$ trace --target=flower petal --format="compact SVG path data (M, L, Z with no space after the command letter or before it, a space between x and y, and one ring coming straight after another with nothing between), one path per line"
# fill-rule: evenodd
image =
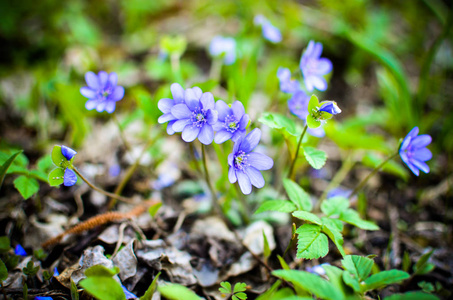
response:
M92 100L88 100L85 104L85 108L88 110L91 110L95 108L97 105L99 101L96 99L90 99Z
M237 180L236 171L234 167L231 166L229 167L228 176L230 183L235 183Z
M77 153L76 151L66 146L62 145L61 148L61 152L62 154L67 160L71 160Z
M325 58L320 58L317 62L316 69L314 73L318 75L324 75L332 71L333 67L332 63L329 59Z
M317 41L314 45L311 55L312 58L314 58L318 59L321 55L323 50L323 46L322 43L318 42Z
M247 126L249 122L249 118L250 119L248 114L244 114L240 120L238 126L239 129L244 131Z
M418 149L414 151L413 152L413 158L420 161L427 161L431 159L432 158L432 154L430 150L426 148L421 148L423 149Z
M201 89L202 88L200 88L196 86L192 88L192 89L195 94L197 99L201 99L199 98L201 97L203 93Z
M240 120L245 113L245 110L243 105L240 101L236 101L232 104L231 108L236 119L239 120Z
M204 93L203 93L200 99L200 101L203 107L203 109L207 110L210 109L214 109L215 107L214 97L213 97L212 93L208 92Z
M254 152L250 153L247 159L247 161L250 165L258 170L267 170L272 168L273 166L273 160L269 157L266 155L260 153Z
M108 76L108 81L111 87L112 87L116 86L118 81L118 77L116 73L115 72L111 72Z
M175 103L183 103L184 101L184 90L181 85L177 83L173 83L170 88Z
M215 104L215 110L217 110L218 114L218 118L220 122L224 122L226 117L230 114L232 113L231 110L231 108L222 100L218 100Z
M201 129L199 133L198 138L201 143L205 145L207 145L211 144L214 138L214 132L212 126L205 124Z
M251 193L252 189L252 185L249 178L245 173L241 171L237 171L236 174L240 188L242 192L242 193L247 195Z
M96 107L96 110L99 112L105 111L104 110L107 103L106 101L99 101Z
M163 115L158 118L158 123L162 124L173 120L177 120L176 116L175 118L171 113L167 113Z
M206 119L208 124L211 125L215 124L218 120L218 112L216 110L210 109L209 109L206 114Z
M167 134L172 135L176 132L175 131L173 128L173 124L175 123L174 121L170 121L167 126Z
M91 99L95 98L97 95L97 91L96 91L89 87L84 87L80 88L80 93L85 97Z
M232 133L224 129L223 130L217 131L214 139L215 143L220 144L230 139L233 135Z
M179 132L183 131L185 127L191 123L190 119L181 119L174 122L172 127L175 132Z
M185 103L190 110L192 111L196 110L196 108L200 106L199 99L195 94L193 90L194 89L186 89L185 92Z
M262 188L264 186L265 182L263 177L261 173L256 169L252 167L249 167L244 170L249 178L252 185L258 188Z
M419 131L419 128L416 126L406 135L412 138L414 138L418 135Z
M416 159L412 159L411 162L413 165L425 173L429 173L430 169L428 165L425 162L419 161Z
M422 135L420 135L412 139L411 144L411 145L413 148L414 149L426 147L428 145L432 142L432 139L430 135L424 134Z
M109 100L116 101L117 101L121 100L124 96L125 92L124 87L120 86L116 86L113 92L109 97Z
M109 113L113 113L115 110L116 106L116 102L112 101L108 101L106 105L105 110Z
M100 71L98 74L99 84L100 82L100 88L104 88L106 86L108 79L108 73L104 71Z
M250 133L246 135L243 141L241 146L241 150L247 153L251 152L258 144L260 140L261 136L261 130L258 128L254 128Z
M320 91L325 91L327 88L327 84L326 80L322 77L321 76L317 76L313 75L314 76L309 76L311 84L317 89Z
M171 114L177 118L178 119L186 119L191 117L192 113L186 104L175 104L171 109Z
M199 134L201 129L199 128L201 127L191 126L186 126L182 132L182 139L186 142L191 142L195 140ZM175 127L172 128L175 129Z
M164 98L160 100L159 99L158 106L159 110L164 113L170 113L171 109L175 104L175 101L172 99L168 98Z
M93 72L90 71L85 74L85 80L88 86L93 89L96 90L100 89L100 84L97 75Z
M66 168L64 174L64 186L73 186L77 181L77 177L73 170Z

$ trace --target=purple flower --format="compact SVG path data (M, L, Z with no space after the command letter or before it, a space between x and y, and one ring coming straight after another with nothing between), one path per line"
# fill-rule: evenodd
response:
M322 51L323 47L321 43L315 43L314 41L310 41L307 48L301 57L300 66L304 79L306 87L308 91L312 92L315 88L321 91L325 91L327 88L327 82L322 76L332 71L332 64L330 60L326 58L320 58Z
M27 254L24 248L19 244L17 245L16 246L14 252L16 255L23 256L27 256Z
M223 100L218 100L215 105L215 107L218 113L218 121L212 126L216 132L214 141L218 144L222 143L230 139L234 141L238 140L240 136L245 135L246 130L249 120L248 114L245 114L245 110L243 105L240 101L236 101L231 105L231 109Z
M262 34L265 39L273 43L278 43L282 40L282 36L280 30L271 24L269 20L267 20L264 16L260 15L256 15L254 19L254 24L262 27Z
M305 94L306 93L301 90L295 93L288 101L288 106L291 112L299 118L303 120L307 119L308 113L308 105L310 98L309 96Z
M95 108L99 112L106 111L109 113L113 113L116 106L116 102L121 100L124 96L124 88L121 86L117 86L117 80L118 82L117 74L113 72L109 74L104 71L100 71L97 76L94 72L88 72L84 75L88 86L82 87L80 90L81 94L89 99L85 105L86 109L91 110Z
M164 114L159 117L158 121L160 124L164 123L169 122L167 126L167 133L170 135L174 134L175 132L171 126L177 121L177 118L171 114L171 109L174 105L184 103L184 96L185 90L177 83L173 83L170 88L173 98L174 99L166 98L161 99L158 103L158 107ZM195 93L200 94L203 92L196 86L194 89Z
M77 181L77 177L75 173L72 169L68 168L66 168L64 172L64 183L63 181L64 186L73 186ZM61 149L62 155L69 161L78 153L74 150L70 148L63 145L62 144Z
M399 154L404 163L406 164L415 175L419 176L419 169L425 173L429 173L430 169L425 162L432 158L432 154L430 150L425 147L430 144L432 140L431 136L426 134L421 135L417 136L419 132L419 127L414 127L408 134L404 139L399 150Z
M328 263L323 263L323 264L312 266L314 267L308 267L307 266L306 271L311 273L314 274L321 276L326 274L326 272L324 268L325 265L330 266L330 264Z
M335 101L324 101L320 103L321 105L319 109L319 111L327 112L328 113L334 115L341 113L341 109L338 106Z
M134 299L138 298L138 297L129 291L127 289L124 285L121 285L122 288L125 295L126 299Z
M223 55L224 55L224 64L226 65L230 65L234 63L236 59L236 42L232 37L215 36L212 40L209 47L209 52L213 57L217 57Z
M53 298L51 297L38 296L33 299L37 300L53 300Z
M298 81L296 80L291 80L291 73L289 69L280 67L277 72L277 76L279 80L280 84L280 90L285 93L295 93L300 90L300 86Z
M182 132L182 139L187 142L191 142L197 138L198 138L201 143L206 145L211 144L214 138L214 131L212 126L217 122L218 116L217 112L214 108L215 104L213 95L209 92L203 93L200 88L196 87L192 89L186 89L184 93L184 103L176 104L171 108L170 112L177 120L172 125L172 129L176 132Z
M257 127L245 136L241 136L234 145L233 152L229 154L228 158L229 170L228 176L231 183L238 181L241 191L245 194L250 194L252 189L252 185L258 188L262 188L265 182L263 177L260 172L262 170L267 170L273 167L273 160L269 157L261 153L251 152L258 144L261 137L261 131Z

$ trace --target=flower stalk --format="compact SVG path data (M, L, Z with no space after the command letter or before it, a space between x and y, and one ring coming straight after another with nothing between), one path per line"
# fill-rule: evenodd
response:
M202 159L205 177L206 182L211 193L211 194L213 205L216 211L219 215L222 215L222 210L218 202L217 196L215 192L215 190L211 182L209 173L207 165L207 161L206 154L205 145L201 143L202 155Z
M301 144L304 136L306 132L308 127L307 124L306 124L299 139L295 154L294 158L290 167L290 169L288 175L289 178L292 179L294 178L294 170L296 162L298 157Z

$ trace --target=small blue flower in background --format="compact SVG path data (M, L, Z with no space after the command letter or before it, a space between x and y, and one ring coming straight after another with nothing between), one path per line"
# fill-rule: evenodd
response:
M66 168L64 172L64 180L63 184L66 186L73 186L77 181L77 176L74 171L68 168ZM70 148L63 145L62 144L61 149L62 154L69 162L77 153L76 151Z
M86 109L91 110L95 108L99 112L106 111L109 113L113 113L116 107L116 102L121 100L124 96L125 91L123 87L117 85L118 78L116 73L113 72L109 74L104 71L100 71L97 76L94 72L87 72L85 75L85 79L88 86L82 87L80 90L81 94L89 99L85 105Z
M340 187L336 187L328 192L326 197L327 199L335 197L340 197L349 198L350 194L351 194L352 190Z
M171 109L174 105L184 103L184 94L185 92L181 85L177 83L173 83L170 88L173 98L174 99L166 98L161 99L158 103L158 107L164 114L159 117L158 121L160 124L164 123L169 122L167 126L167 133L170 135L174 134L175 132L172 127L172 126L178 119L171 114ZM199 91L197 90L195 91L201 93L201 89Z
M288 101L288 106L291 112L299 118L305 121L308 115L308 105L310 98L306 93L301 90L293 94L293 95Z
M319 275L321 276L326 274L326 270L322 267L326 265L331 265L328 263L322 263L324 264L314 266L312 267L308 267L307 266L306 271L311 273L314 274Z
M327 81L322 77L332 71L332 64L329 59L320 57L322 52L323 47L321 43L315 43L314 41L310 41L307 48L301 57L300 66L304 79L305 84L308 91L312 92L315 88L321 91L325 91L327 88Z
M138 298L138 297L129 291L127 289L124 285L121 285L121 286L126 297L126 299L134 299Z
M301 90L299 82L296 80L291 80L291 73L289 69L280 67L279 68L277 72L277 76L279 80L280 86L280 90L285 93L296 93L296 92Z
M273 25L272 26L271 22L261 15L256 15L254 19L254 24L262 27L262 34L265 39L273 43L278 43L282 40L282 36L280 30Z
M319 111L327 112L328 113L334 115L341 113L341 109L338 106L335 101L324 101L320 103L321 105L319 109Z
M238 141L234 145L233 152L229 154L228 158L229 170L228 176L231 183L238 181L242 193L246 194L250 194L252 190L252 185L258 188L262 188L265 182L263 177L260 172L262 170L267 170L273 167L273 160L269 157L261 153L251 152L255 149L259 142L261 137L261 130L257 128L245 136L241 136Z
M24 248L19 244L17 245L16 246L14 252L16 255L23 256L27 256L27 254Z
M418 135L419 131L419 127L414 127L407 135L404 139L399 150L399 154L404 163L405 163L416 176L419 176L419 169L425 173L429 173L430 169L428 165L424 163L432 158L432 154L430 150L425 147L430 144L432 140L431 136L426 134Z
M214 141L218 144L222 143L230 139L234 141L238 140L240 136L245 135L246 130L249 120L248 114L245 114L245 110L243 105L240 101L236 101L231 105L231 109L223 100L218 100L215 105L215 107L218 113L218 121L212 126L216 132Z
M38 296L33 299L37 300L53 300L53 298L51 297Z
M224 57L224 63L225 65L229 65L233 64L236 60L236 42L232 37L215 36L212 40L209 47L209 52L213 57L217 57L222 55L223 53Z
M54 269L53 277L56 277L60 275L60 274L58 270L56 266Z
M121 168L119 164L115 164L111 166L110 165L109 171L109 175L113 177L114 177L118 176L121 172Z
M175 132L182 132L182 139L187 142L192 142L197 138L202 144L206 145L211 144L214 138L214 131L212 126L217 122L218 114L214 108L215 104L213 95L210 92L202 93L201 88L195 87L191 89L186 89L184 93L184 103L174 105L171 109L171 113L177 120L173 123L172 128Z

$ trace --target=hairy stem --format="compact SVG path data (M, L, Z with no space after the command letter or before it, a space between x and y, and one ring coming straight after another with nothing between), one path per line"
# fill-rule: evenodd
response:
M390 156L385 160L378 165L369 175L358 184L349 196L348 198L351 199L356 193L362 189L369 179L375 175L387 162L399 155L399 154L397 151L396 153Z
M304 136L307 130L308 126L306 124L299 139L295 154L294 158L290 167L289 174L288 172L288 177L291 179L293 179L294 175L294 170L296 162L298 157L301 144Z

